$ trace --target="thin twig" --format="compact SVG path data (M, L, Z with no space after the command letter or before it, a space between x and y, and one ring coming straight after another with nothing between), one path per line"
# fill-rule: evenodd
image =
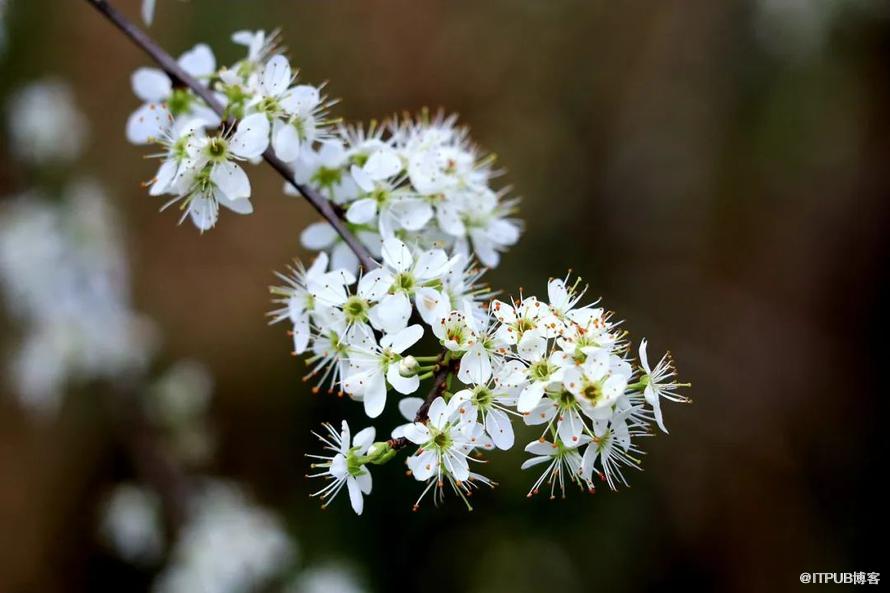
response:
M188 87L206 103L221 118L225 118L225 109L210 88L200 82L183 70L181 66L149 36L126 18L105 0L86 0L119 29L127 37L151 57L168 75L175 84ZM378 263L373 259L367 249L347 227L330 202L315 189L304 184L297 183L290 167L275 155L271 147L262 154L265 161L302 194L316 210L334 229L355 254L366 271L378 267Z

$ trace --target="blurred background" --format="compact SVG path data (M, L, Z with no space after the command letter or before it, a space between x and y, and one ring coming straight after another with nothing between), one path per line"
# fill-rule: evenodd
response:
M280 179L269 169L254 170L254 216L228 217L203 237L140 188L156 166L124 140L124 122L139 101L130 93L129 74L148 60L83 1L9 0L1 10L0 99L5 127L0 148L0 194L9 205L35 186L48 196L101 193L110 213L81 208L81 232L122 248L125 263L103 260L102 269L127 278L127 289L110 297L144 316L121 326L147 350L121 356L124 379L72 382L57 402L19 394L15 359L28 340L9 294L0 325L0 592L179 590L170 564L190 554L179 549L165 565L154 533L154 554L109 542L114 508L157 509L157 497L135 485L145 471L170 478L145 447L124 445L140 430L115 415L131 367L150 368L152 397L192 402L186 410L157 412L152 429L209 479L206 506L251 527L240 551L233 537L206 535L237 562L262 548L270 552L250 567L261 573L269 556L281 574L263 584L214 589L200 582L189 591L636 591L682 587L730 591L781 591L796 588L802 571L883 571L879 524L888 518L880 476L887 444L879 432L885 407L887 257L890 240L890 4L876 0L576 1L328 0L160 0L151 34L175 56L203 40L224 64L242 57L242 49L228 41L233 30L277 28L308 81L329 80L328 93L342 99L335 112L351 121L427 107L458 111L480 145L496 153L522 203L527 232L487 280L507 292L543 292L547 278L573 268L637 338L646 336L656 351L671 349L683 378L693 382L694 405L665 407L669 433L646 441L645 472L632 474L632 488L590 496L573 491L561 502L525 497L532 475L520 473L521 450L494 456L487 472L501 487L478 493L472 513L455 501L410 512L419 487L396 462L380 468L360 519L339 499L322 513L312 498L304 453L316 447L308 430L344 414L355 428L366 425L359 405L309 393L283 327L265 324L273 273L300 255L299 232L316 217L302 200L282 196ZM21 94L28 83L48 80L84 114L63 119L85 152L65 167L34 167L16 151L12 110L47 98ZM181 434L176 414L200 418L200 429ZM138 1L117 0L116 6L137 21ZM38 381L46 376L38 353L29 367ZM397 421L394 415L376 423L379 434ZM147 522L129 521L136 540ZM26 256L41 247L15 244ZM6 208L0 226L19 214ZM90 179L71 190L70 178Z

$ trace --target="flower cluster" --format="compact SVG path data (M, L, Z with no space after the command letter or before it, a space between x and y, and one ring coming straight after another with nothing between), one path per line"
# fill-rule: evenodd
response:
M426 379L433 383L426 398L403 397L397 406L409 422L396 428L388 440L375 442L373 427L353 435L344 421L339 430L328 424L320 438L327 453L314 457L314 475L329 480L317 493L326 504L346 487L354 510L360 514L372 485L369 466L390 461L401 448L416 447L406 460L410 472L438 502L448 484L465 502L475 486L495 484L475 470L484 451L512 449L516 440L515 422L539 428L538 437L525 448L531 456L522 467L544 466L529 494L546 487L553 496L570 482L592 492L598 479L613 489L626 482L624 468L639 468L641 452L636 441L656 424L664 431L660 400L685 401L668 355L651 368L643 339L635 361L627 335L603 308L580 302L587 288L569 278L549 280L546 300L528 296L502 301L480 281L480 266L497 267L502 254L519 239L522 224L514 218L517 201L493 185L495 159L476 148L454 116L418 114L363 126L343 124L327 116L332 103L318 87L296 82L294 69L276 45L276 34L238 32L232 40L247 47L247 56L232 66L218 69L210 49L201 44L180 57L180 66L207 88L179 88L160 70L140 69L133 77L134 92L145 101L127 123L130 141L160 143L162 163L149 188L152 195L168 194L203 232L216 224L220 204L240 214L252 212L250 182L239 162L266 158L285 176L284 193L307 195L326 218L301 232L303 246L321 252L307 269L298 260L272 289L277 304L270 321L290 323L294 355L306 355L314 391L337 392L361 403L368 418L379 418L395 395L412 396Z
M624 468L639 469L641 452L635 440L649 433L653 422L665 431L660 400L684 401L669 355L650 367L645 339L639 344L639 360L634 362L626 333L603 307L580 303L585 291L579 279L550 279L545 300L528 295L512 301L496 300L479 281L479 272L463 264L462 255L449 257L443 250L424 250L393 238L383 242L381 266L358 279L345 269L328 270L328 258L322 253L308 270L298 264L286 278L287 285L272 289L282 307L272 312L273 321L290 321L296 354L309 353L310 375L331 391L340 390L361 403L371 419L381 415L392 392L413 395L425 378L442 377L441 385L434 385L431 402L413 396L399 400L398 408L410 423L395 428L390 440L373 443L374 429L365 429L351 441L345 421L339 433L329 426L327 436L318 436L333 455L322 456L315 475L332 481L318 493L327 501L347 485L355 512L363 510L362 494L371 493L369 465L389 461L396 449L412 444L418 447L406 462L413 477L426 484L420 498L432 489L435 501L441 500L446 483L464 500L476 485L494 483L473 469L483 451L512 449L515 441L514 421L539 428L539 437L525 447L530 456L522 468L543 465L544 471L531 487L530 496L544 486L564 496L567 482L593 492L598 477L613 489L626 482ZM427 332L438 340L440 353L426 356L410 353Z
M172 195L167 204L179 203L182 210L202 232L216 225L220 205L240 214L252 213L250 180L239 162L257 160L271 147L272 154L292 167L295 183L311 186L341 210L348 227L376 257L384 240L396 237L426 248L439 247L468 258L472 252L485 266L496 267L501 253L518 240L521 224L511 216L516 213L516 201L491 185L494 157L480 152L469 139L467 130L457 126L455 116L421 114L415 118L393 119L384 124L373 123L367 128L336 124L326 115L333 102L324 96L320 87L297 82L293 67L276 46L276 36L258 32L237 32L232 40L247 47L247 56L232 66L218 69L211 49L201 43L178 58L181 69L213 90L216 105L210 105L188 88L177 87L161 69L139 68L132 77L133 91L144 102L129 118L126 137L135 144L160 144L161 166L148 185L150 195ZM326 221L305 228L302 237L305 247L328 252L335 266L357 273L359 260ZM285 193L299 194L295 186L285 183Z
M160 69L138 68L132 76L133 91L143 103L128 119L126 131L128 140L135 144L158 144L161 166L148 185L150 195L173 195L164 207L178 202L183 213L202 231L212 228L217 222L220 205L239 214L252 213L250 181L240 162L256 162L270 146L280 159L292 161L324 136L329 122L324 117L329 104L318 87L296 83L296 78L287 59L276 51L276 36L242 31L233 35L233 41L246 47L247 55L232 66L217 69L215 56L208 46L199 44L179 57L178 64L187 74L212 88L214 99L212 106L190 89L176 86L171 78Z
M326 197L343 210L350 228L373 254L379 255L381 241L395 237L425 248L438 247L469 257L473 253L485 267L497 267L502 252L518 241L521 223L512 217L516 212L517 200L506 198L506 191L491 188L493 156L484 155L469 141L467 129L456 126L456 116L430 115L423 111L418 117L391 121L383 125L370 124L369 128L338 126L317 150L305 151L293 164L296 180L320 189ZM358 262L328 223L321 222L308 226L301 236L306 248L330 251L334 265L355 271ZM293 187L284 189L293 194Z

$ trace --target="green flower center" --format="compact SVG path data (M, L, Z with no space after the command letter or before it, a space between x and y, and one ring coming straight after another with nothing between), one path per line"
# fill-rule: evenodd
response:
M554 366L550 364L548 360L542 360L532 364L529 368L529 376L534 380L545 380L556 370Z
M177 88L172 91L170 96L167 101L167 106L172 116L177 117L186 113L190 110L191 105L193 101L193 97L186 88Z
M319 168L313 176L312 179L318 186L330 188L339 183L342 178L342 170L338 168L319 167Z
M393 286L396 291L404 291L402 292L412 293L416 285L416 282L412 274L408 272L403 272L396 276Z
M226 140L218 136L211 139L207 147L207 153L211 160L215 162L223 162L227 160L228 150L228 145Z
M343 310L347 320L351 323L366 321L369 308L368 302L356 295L354 295L349 297L344 305Z

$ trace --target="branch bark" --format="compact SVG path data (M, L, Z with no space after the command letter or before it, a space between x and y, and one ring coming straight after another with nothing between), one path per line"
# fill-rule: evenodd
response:
M225 118L225 109L209 87L197 80L182 69L173 57L164 50L146 33L137 27L105 0L85 0L120 30L124 35L153 59L168 75L176 85L188 87L206 103L221 118ZM367 249L348 228L331 203L314 188L295 181L293 172L289 166L275 155L271 147L263 154L264 160L288 182L296 188L315 209L334 229L355 254L363 267L368 271L374 269L379 265L371 256Z

